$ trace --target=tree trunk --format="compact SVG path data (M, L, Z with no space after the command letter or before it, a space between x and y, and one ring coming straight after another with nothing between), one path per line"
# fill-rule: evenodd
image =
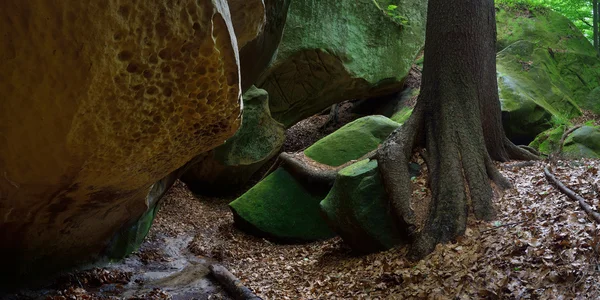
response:
M600 53L600 41L599 28L598 28L600 20L600 5L598 0L593 0L592 5L593 3L593 36L594 46L596 50L596 51Z
M469 212L479 219L490 220L493 216L491 179L502 187L510 186L494 167L490 154L495 159L504 161L512 158L537 158L510 143L506 138L502 128L495 69L495 9L493 0L429 0L422 88L415 110L407 123L390 135L377 153L383 181L390 198L391 209L400 225L408 226L415 239L409 254L413 258L420 258L432 251L437 243L451 241L464 233ZM408 171L408 162L415 147L426 147L432 199L427 221L422 228L417 228L414 213L410 207L411 186Z

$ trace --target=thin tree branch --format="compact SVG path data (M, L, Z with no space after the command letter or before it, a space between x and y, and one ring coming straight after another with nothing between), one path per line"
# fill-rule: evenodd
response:
M600 213L594 211L590 205L586 203L586 200L570 189L559 180L549 171L548 167L545 167L544 170L545 175L549 182L553 183L557 188L571 199L577 201L583 210L591 217L597 222L600 223Z

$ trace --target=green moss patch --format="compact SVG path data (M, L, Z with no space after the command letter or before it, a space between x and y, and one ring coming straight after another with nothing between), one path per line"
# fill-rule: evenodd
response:
M284 241L310 241L332 237L336 234L330 229L321 215L319 204L325 195L313 195L290 174L285 169L279 168L243 195L229 204L235 216L235 222L238 227L256 235L274 238Z
M331 227L354 249L360 252L373 252L388 249L402 242L403 238L394 225L393 219L387 207L387 199L378 170L377 160L363 160L345 168L338 173L334 186L328 195L321 203L321 207Z
M351 160L357 159L373 150L394 130L401 125L383 116L367 116L354 121L348 124L331 134L320 140L304 151L306 156L320 163L332 166L339 166Z
M549 155L556 152L560 147L560 142L564 133L566 126L563 125L558 127L548 130L538 135L534 141L530 145L530 146L539 150L542 154Z
M583 126L569 135L565 141L563 151L564 156L570 158L600 158L600 127L588 126Z

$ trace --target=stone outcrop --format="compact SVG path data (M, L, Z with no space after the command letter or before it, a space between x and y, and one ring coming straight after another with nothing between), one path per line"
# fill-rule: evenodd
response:
M0 261L3 274L24 274L42 268L48 271L86 261L102 252L115 233L128 224L133 224L153 207L153 184L197 155L221 144L235 132L239 125L240 105L240 84L238 48L227 3L222 0L148 1L62 1L58 2L5 0L0 3L0 29L3 40L0 46L0 136Z
M181 178L193 192L201 194L229 194L237 192L263 164L276 155L283 144L285 137L284 126L272 119L268 108L268 94L264 90L253 87L243 95L244 108L242 125L236 134L222 145L196 159L194 164L190 166Z
M406 17L408 24L402 25L389 16L372 0L336 1L313 1L300 0L291 2L281 43L276 59L265 75L256 84L269 92L272 116L287 127L328 107L343 100L364 98L388 94L399 90L403 87L402 81L408 72L415 57L424 45L426 10L427 1L407 0L399 1L398 8L396 13Z
M289 171L283 165L229 205L234 214L235 224L242 229L259 236L274 238L283 242L311 241L331 237L335 235L323 217L320 207L320 203L327 195L332 185L327 185L324 189L313 182L308 181ZM374 149L395 129L401 125L381 116L368 116L348 124L320 140L304 152L304 159L309 160L311 165L326 168L333 168L361 157ZM369 198L363 201L371 201Z
M341 170L338 174L333 187L329 194L320 204L326 218L331 227L356 251L367 253L385 250L399 244L406 239L395 226L392 216L387 203L387 195L382 184L376 160L364 160L353 164Z
M497 14L498 40L497 44L499 50L497 63L498 79L505 129L509 138L521 142L529 143L538 134L552 127L551 119L566 120L580 115L582 109L600 113L600 103L594 95L598 95L597 89L600 85L600 58L590 43L568 19L558 13L545 9L532 9L525 11L500 9Z
M565 138L564 136L568 126L562 125L544 132L537 136L535 140L529 145L539 150L543 154L548 155L560 153L561 156L572 159L587 158L600 158L600 126L583 126L575 130L570 130Z

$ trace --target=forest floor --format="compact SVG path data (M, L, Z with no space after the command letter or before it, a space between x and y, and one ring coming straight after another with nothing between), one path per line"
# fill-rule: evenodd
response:
M307 244L283 245L249 235L235 228L228 204L236 198L212 198L192 194L183 183L177 182L167 194L149 235L139 251L129 256L125 261L68 275L42 291L27 291L9 299L227 299L230 298L208 274L207 265L217 262L225 266L259 296L265 299L592 299L600 295L600 225L591 220L576 202L570 200L548 182L544 176L543 168L549 165L559 179L586 199L597 211L600 207L600 160L553 160L521 163L515 162L496 164L501 173L511 181L514 188L497 193L494 203L497 214L495 221L485 222L470 219L465 235L451 243L437 246L434 252L418 263L405 259L406 249L402 247L368 255L355 255L340 237ZM327 115L316 115L289 128L283 151L290 152L300 151L357 117L351 113L353 102L344 102L339 107L339 122L329 125ZM426 203L430 196L427 186L427 171L413 181L413 196L417 202ZM598 116L583 116L580 123ZM250 184L257 182L263 176L259 174ZM413 88L419 88L415 79Z
M499 169L513 183L514 188L504 192L494 201L498 216L494 222L470 221L466 234L453 243L438 246L433 254L416 263L406 260L404 247L364 256L355 256L340 238L303 245L282 245L247 235L235 228L227 203L232 199L208 199L192 195L183 184L178 183L169 194L163 209L158 216L151 236L175 228L186 228L190 222L200 229L188 248L197 255L211 257L218 260L260 296L266 299L468 299L478 298L537 299L568 298L591 299L600 294L600 226L589 219L576 203L565 197L545 179L542 170L548 162L537 162L530 165L515 163L498 164ZM560 179L585 198L596 208L600 207L600 182L598 178L599 160L581 160L577 161L555 161L553 170ZM417 178L414 192L417 197L427 197L426 178Z
M557 190L544 177L543 168L549 165L558 178L585 198L597 210L600 206L600 160L595 160L520 162L496 164L500 171L513 183L513 188L497 194L494 204L498 216L491 223L471 219L465 235L452 243L439 245L433 253L419 262L408 261L405 257L406 249L401 247L378 253L360 256L353 253L340 238L299 245L283 245L249 235L235 228L232 215L227 204L236 198L211 198L192 194L180 181L169 191L147 239L139 252L132 254L128 259L148 266L180 259L172 256L173 241L178 241L179 252L202 262L218 262L226 267L259 296L265 299L551 299L591 299L600 295L600 225L593 222L580 207ZM205 266L193 272L179 272L186 278L193 276L202 277L202 297L181 295L179 287L164 286L128 296L125 292L109 293L77 287L81 280L71 281L72 286L48 293L50 299L228 299L228 297L208 275ZM289 133L300 139L287 141L287 149L301 150L325 133L326 116L316 116ZM90 277L103 278L105 283L121 282L122 286L144 285L125 273L123 263L77 274L88 281ZM426 171L413 181L413 196L424 201L429 197Z

